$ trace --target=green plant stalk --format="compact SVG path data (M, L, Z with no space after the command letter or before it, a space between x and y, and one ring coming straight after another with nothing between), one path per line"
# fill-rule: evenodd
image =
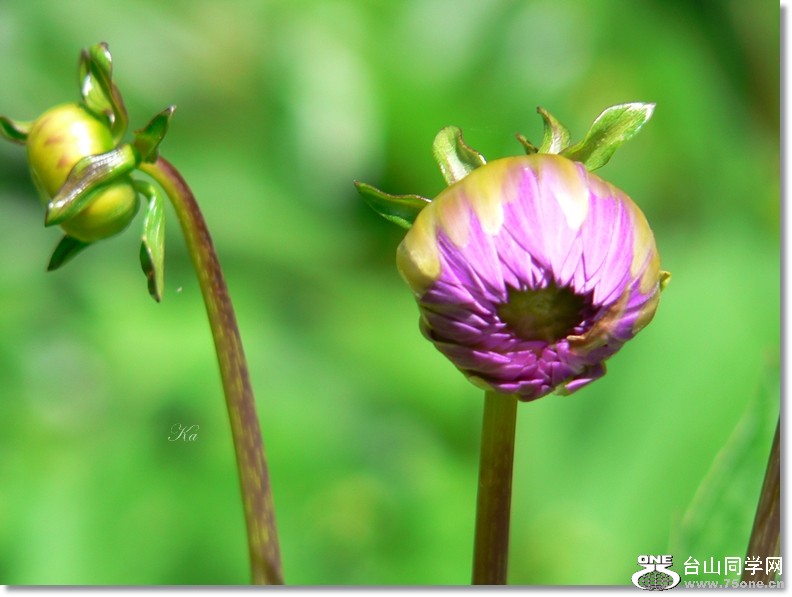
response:
M746 556L754 558L758 555L764 563L766 557L773 557L779 555L780 539L780 415L770 453L765 477L760 495ZM741 581L761 581L766 583L776 577L776 570L767 573L766 568L752 575L744 569Z
M487 392L485 396L481 443L472 582L475 585L507 585L507 577L510 513L517 403L516 395Z
M161 157L154 163L143 163L139 169L152 177L168 195L178 216L201 288L217 352L237 461L245 514L253 584L283 584L282 565L268 471L254 397L236 319L222 271L207 227L194 196L183 178L171 164Z

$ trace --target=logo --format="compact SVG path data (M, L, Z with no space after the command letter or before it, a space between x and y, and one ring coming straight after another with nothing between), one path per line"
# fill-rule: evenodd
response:
M680 576L675 572L668 568L673 565L673 556L669 555L640 555L637 560L638 564L644 568L632 575L632 583L637 587L644 590L664 590L673 588L679 584L680 580Z

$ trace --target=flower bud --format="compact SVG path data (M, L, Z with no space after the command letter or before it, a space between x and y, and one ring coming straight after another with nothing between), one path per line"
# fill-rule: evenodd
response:
M95 116L80 104L71 103L54 107L39 117L30 128L26 143L31 174L45 204L53 198L66 181L72 169L83 158L108 152L115 147L110 129L106 123ZM67 234L83 242L91 242L114 235L123 230L133 219L138 208L138 196L128 176L123 175L93 189L85 208L60 224Z
M422 333L475 384L488 390L517 394L522 401L535 400L555 390L569 394L605 374L604 361L651 321L658 304L660 290L668 275L660 270L654 237L642 212L625 193L590 172L580 163L554 154L537 154L495 160L473 170L421 210L397 251L397 267L415 295L420 311Z

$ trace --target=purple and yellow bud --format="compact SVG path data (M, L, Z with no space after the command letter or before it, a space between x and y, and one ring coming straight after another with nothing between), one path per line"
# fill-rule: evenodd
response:
M28 134L26 144L32 177L41 194L42 201L46 204L53 198L66 181L74 166L85 157L102 154L114 149L114 143L109 126L80 104L72 103L57 106L47 111L34 122ZM136 214L139 202L137 194L128 176L122 176L93 190L85 208L60 224L66 233L82 242L91 242L114 235L126 228Z
M587 170L583 164L552 153L500 159L479 167L444 191L418 214L397 252L397 266L416 297L421 314L421 331L472 381L484 389L516 394L524 401L537 399L555 390L569 394L604 374L604 362L653 318L667 273L661 272L654 237L642 212L625 193Z

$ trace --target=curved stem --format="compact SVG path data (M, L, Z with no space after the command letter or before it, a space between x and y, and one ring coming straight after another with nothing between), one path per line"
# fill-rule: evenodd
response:
M766 472L756 512L752 531L746 556L753 558L760 557L763 566L767 557L777 556L779 552L780 528L780 416L770 453ZM776 575L775 569L768 571L766 566L761 570L752 575L745 569L741 580L767 582L774 579Z
M268 471L254 398L237 323L222 271L207 227L194 196L185 181L174 167L162 157L154 163L144 163L139 168L155 179L168 195L178 216L201 288L217 353L230 421L240 479L246 522L253 584L283 584L281 559Z
M516 421L517 399L515 395L500 394L496 392L487 392L485 398L481 444L472 583L476 585L503 585L507 583L508 549L513 461Z

